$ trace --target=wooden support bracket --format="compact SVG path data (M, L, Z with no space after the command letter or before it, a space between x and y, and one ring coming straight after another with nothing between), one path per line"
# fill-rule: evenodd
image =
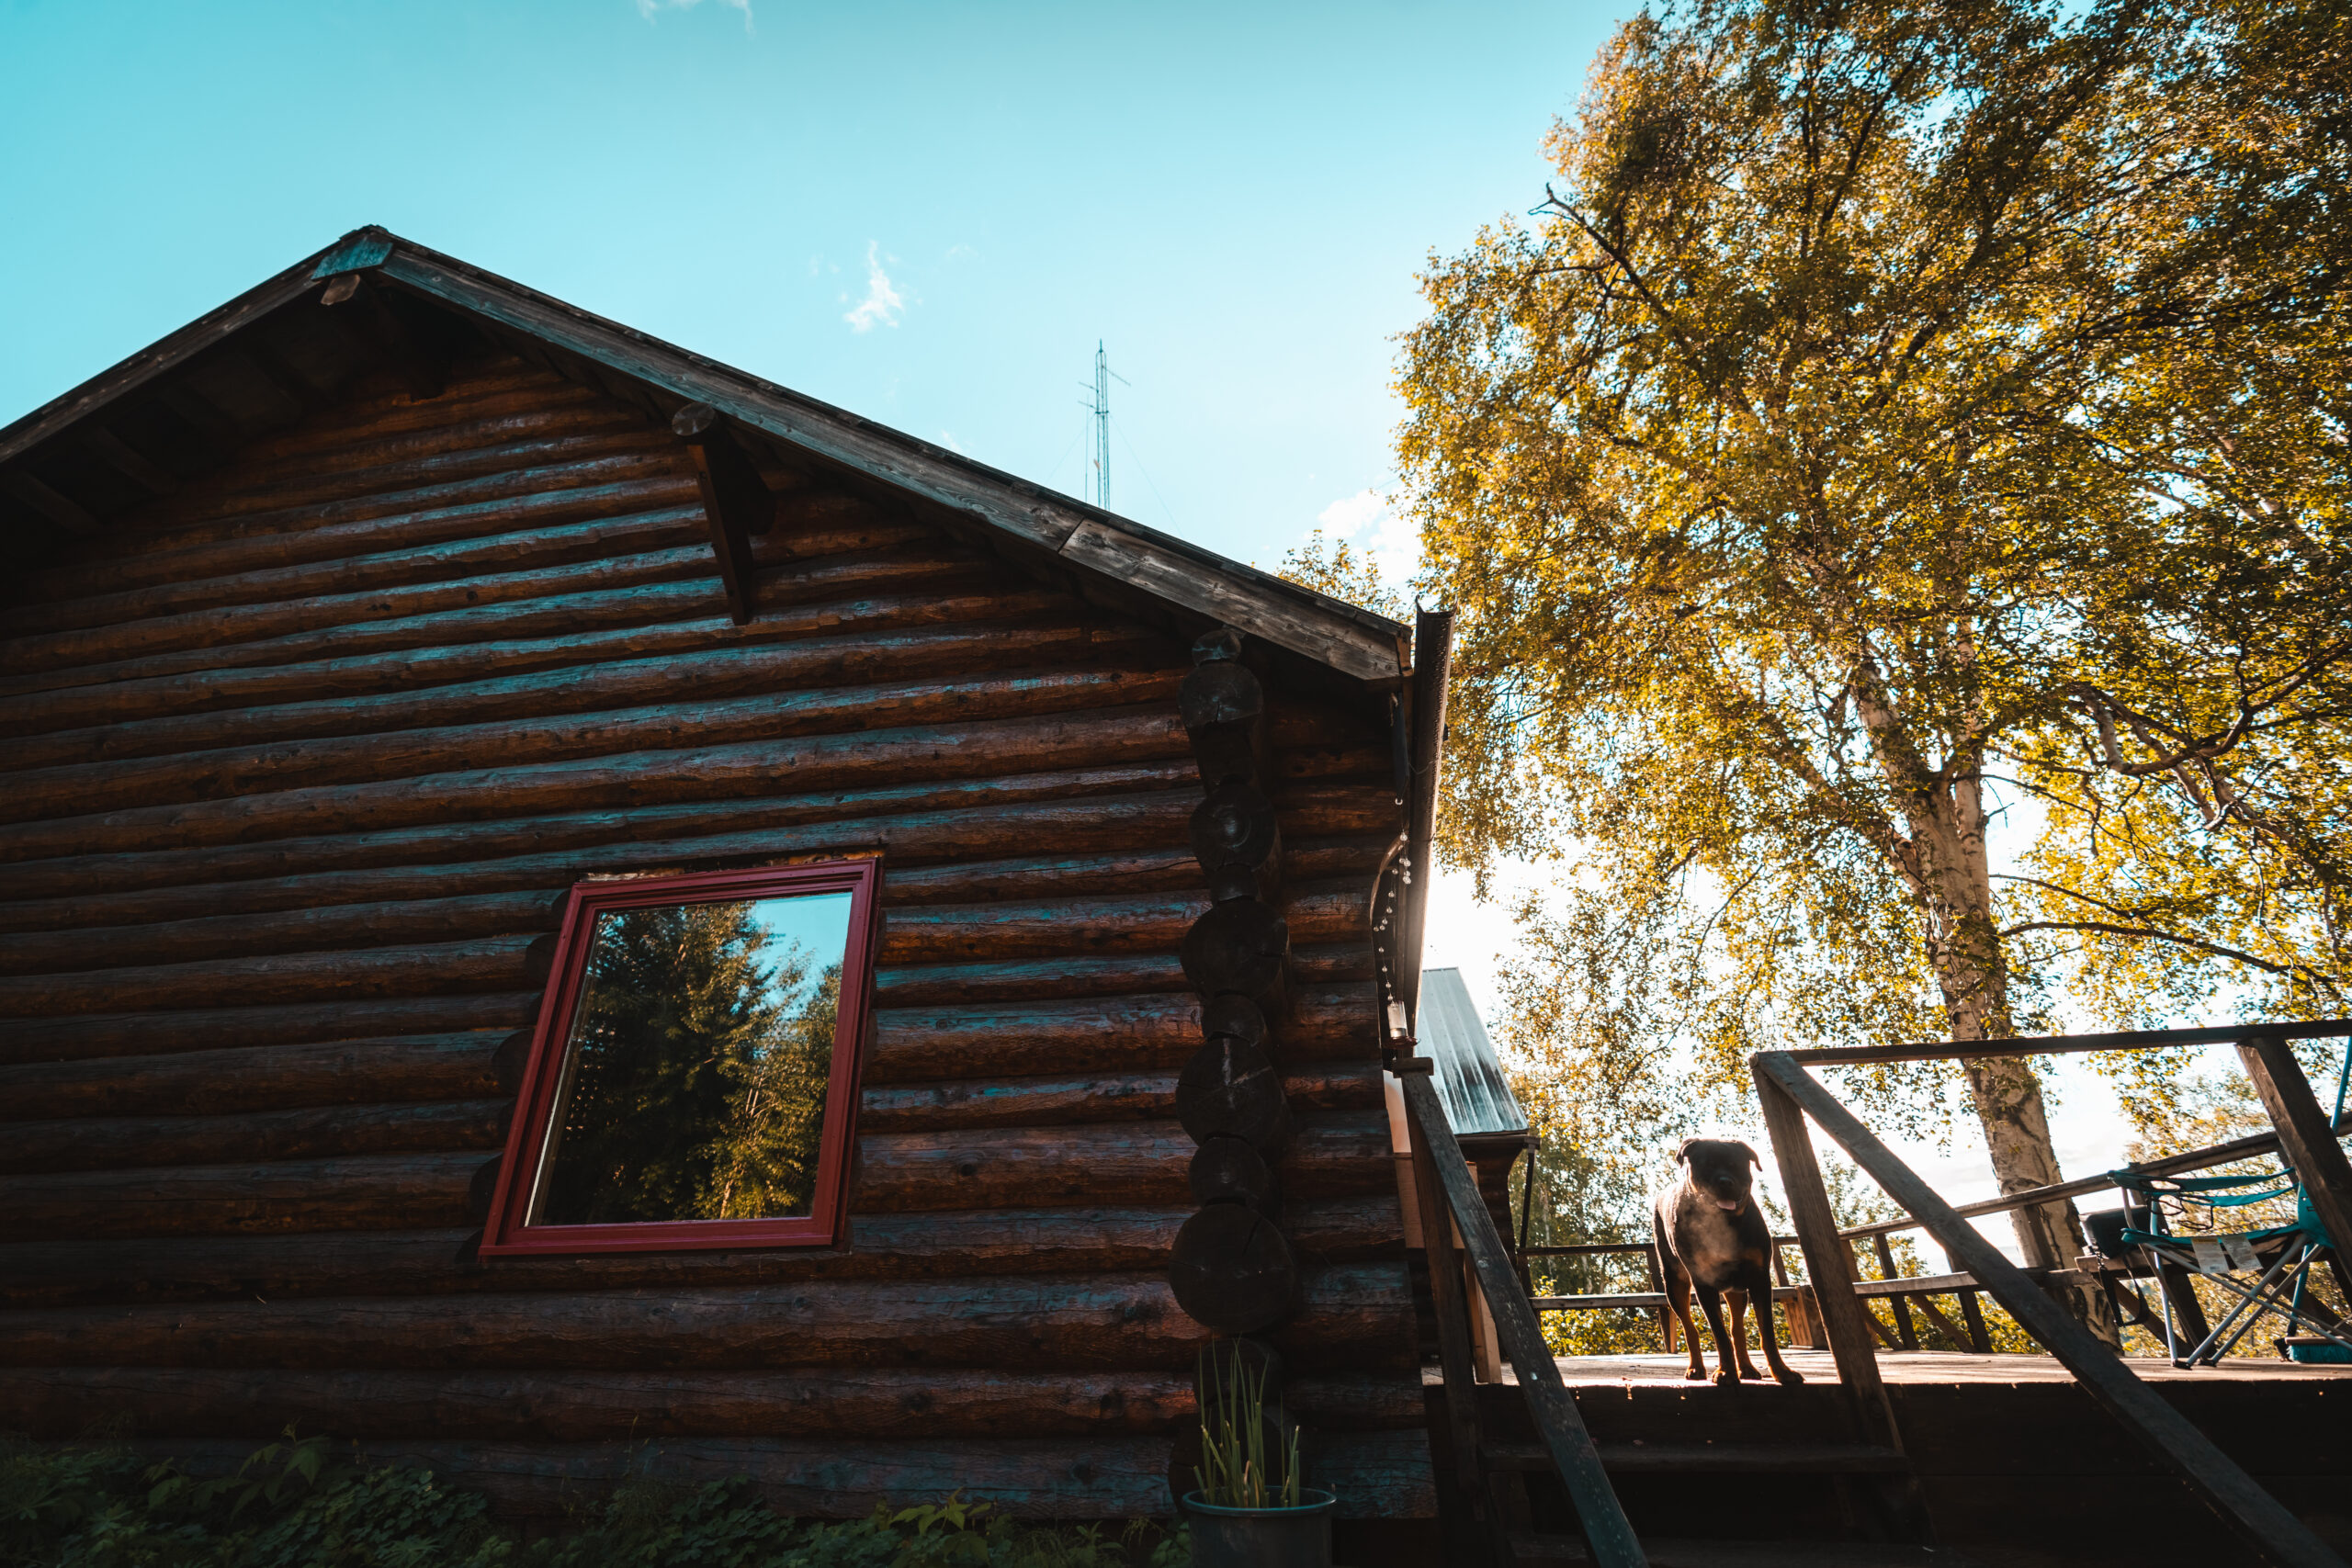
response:
M688 403L673 417L672 428L687 448L695 468L713 545L734 624L747 624L756 612L755 587L751 536L767 532L775 518L775 501L750 458L729 432L723 417L708 404Z

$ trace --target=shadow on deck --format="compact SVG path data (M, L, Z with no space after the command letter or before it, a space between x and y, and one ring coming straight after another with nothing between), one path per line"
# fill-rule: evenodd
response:
M1939 1550L1869 1543L1869 1478L1900 1472L1903 1460L1859 1440L1827 1353L1798 1350L1787 1358L1807 1385L1744 1384L1733 1390L1683 1382L1681 1356L1561 1358L1557 1363L1627 1512L1658 1568L1684 1560L1747 1568L1832 1568L1843 1562L1975 1562L1984 1568L2036 1568L2054 1563L2224 1564L2257 1560L2179 1480L2128 1437L2053 1359L2033 1355L1883 1354L1878 1359ZM2352 1550L2352 1369L2251 1360L2192 1371L2133 1361L2137 1371L2337 1551ZM1480 1413L1498 1462L1523 1470L1532 1524L1537 1531L1573 1533L1564 1497L1544 1466L1537 1435L1507 1371L1504 1383L1482 1386ZM1445 1391L1433 1381L1427 1391L1439 1415Z

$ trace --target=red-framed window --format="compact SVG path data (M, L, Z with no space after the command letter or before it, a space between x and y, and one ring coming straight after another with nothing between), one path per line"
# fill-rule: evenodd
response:
M582 883L571 892L481 1251L486 1256L833 1245L841 1236L869 1018L880 863L867 859L751 870Z

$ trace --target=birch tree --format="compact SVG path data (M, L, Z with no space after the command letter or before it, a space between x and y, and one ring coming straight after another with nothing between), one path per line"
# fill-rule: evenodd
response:
M2346 982L2347 588L2346 30L2336 13L2282 6L1709 0L1623 26L1547 147L1557 175L1529 220L1498 223L1424 276L1429 315L1405 340L1401 461L1437 590L1463 611L1443 851L1476 868L1499 854L1569 856L1573 916L1542 925L1566 974L1593 925L1639 936L1674 1024L1726 1084L1753 1047L1905 1036L1968 1041L2032 1031L2064 984L2121 1013L2239 983L2275 1010L2340 1011ZM2005 1192L2062 1179L2031 1064L1970 1058L1958 1070ZM2059 1265L2079 1249L2067 1206L2018 1214L2027 1260ZM2036 801L2041 837L2005 872L1987 840L2003 800ZM1860 1083L1885 1109L1920 1106L1917 1077ZM1600 996L1585 1010L1621 1018L1625 999Z

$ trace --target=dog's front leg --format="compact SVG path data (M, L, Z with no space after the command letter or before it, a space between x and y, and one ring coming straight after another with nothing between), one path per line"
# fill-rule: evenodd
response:
M1717 1351L1717 1369L1713 1381L1718 1387L1736 1386L1738 1380L1737 1361L1731 1338L1727 1336L1722 1306L1722 1292L1714 1287L1696 1285L1696 1293L1707 1321ZM1694 1348L1693 1359L1697 1365L1697 1355Z
M1729 1310L1730 1341L1734 1348L1740 1377L1751 1381L1762 1381L1762 1375L1756 1369L1749 1356L1746 1343L1746 1318L1750 1292L1744 1288L1733 1287L1724 1292ZM1770 1311L1768 1307L1759 1312L1760 1332L1767 1345L1770 1344Z
M1668 1282L1668 1304L1680 1326L1684 1346L1689 1357L1689 1366L1685 1381L1705 1381L1707 1375L1690 1309L1692 1285L1690 1276L1677 1263L1669 1267Z
M1749 1292L1759 1304L1758 1314L1758 1336L1768 1364L1776 1382L1784 1386L1802 1385L1804 1379L1785 1364L1778 1346L1770 1276L1762 1274L1759 1266L1758 1276L1760 1282L1753 1283ZM1753 1379L1758 1375L1751 1365L1746 1365L1746 1374ZM1744 1365L1744 1336L1742 1337Z

